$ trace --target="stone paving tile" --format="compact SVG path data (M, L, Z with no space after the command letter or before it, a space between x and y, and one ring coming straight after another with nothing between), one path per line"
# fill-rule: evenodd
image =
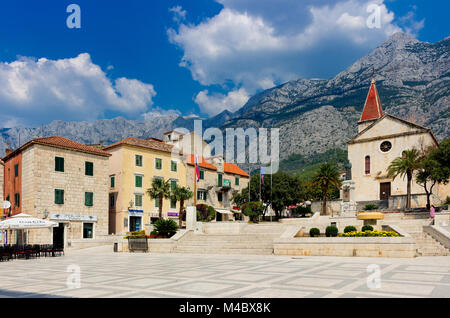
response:
M450 257L402 259L374 258L302 257L264 255L215 255L171 254L133 254L104 252L91 249L80 251L72 251L62 257L22 260L0 263L0 297L144 297L182 297L199 298L206 297L237 298L254 297L258 298L277 297L342 297L346 298L383 297L450 297ZM381 269L381 289L371 289L367 288L367 267L371 264L378 264ZM69 265L78 265L81 271L81 289L68 289L65 282L71 273L67 271Z

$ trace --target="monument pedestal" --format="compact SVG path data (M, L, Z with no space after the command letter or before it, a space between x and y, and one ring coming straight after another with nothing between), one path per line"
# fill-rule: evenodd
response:
M357 205L354 199L355 182L351 180L347 180L343 182L342 195L343 200L341 203L341 207L340 216L346 216L351 217L356 216L357 209Z

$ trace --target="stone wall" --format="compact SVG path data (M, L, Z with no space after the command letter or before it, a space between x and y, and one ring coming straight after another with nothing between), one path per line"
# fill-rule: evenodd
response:
M108 234L108 157L96 155L75 151L40 145L35 145L23 151L23 204L22 208L24 212L38 218L46 218L56 222L65 223L65 244L69 241L83 238L83 221L78 221L51 219L54 214L66 214L80 216L97 216L97 221L88 223L94 223L93 237ZM30 233L29 243L52 243L52 231L37 230ZM55 189L64 189L64 204L55 204ZM55 156L64 158L64 172L55 171ZM85 176L85 161L94 163L94 176ZM93 207L85 206L85 192L93 192Z

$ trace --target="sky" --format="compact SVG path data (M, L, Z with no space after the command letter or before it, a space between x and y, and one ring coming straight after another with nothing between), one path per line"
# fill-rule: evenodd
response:
M395 32L407 32L422 41L437 42L450 35L448 16L450 2L446 0L187 0L69 0L47 0L33 1L16 0L0 2L0 127L28 126L35 127L57 120L74 121L89 121L120 116L131 119L145 120L154 116L195 114L207 117L213 116L225 110L236 111L254 94L293 79L304 78L331 78L374 49ZM70 4L76 4L81 11L73 10Z

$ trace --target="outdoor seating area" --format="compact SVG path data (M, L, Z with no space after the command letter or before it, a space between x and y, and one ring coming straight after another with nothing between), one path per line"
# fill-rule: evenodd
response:
M0 262L7 261L18 259L27 259L45 257L53 257L60 256L64 255L64 248L51 244L45 245L0 245Z

